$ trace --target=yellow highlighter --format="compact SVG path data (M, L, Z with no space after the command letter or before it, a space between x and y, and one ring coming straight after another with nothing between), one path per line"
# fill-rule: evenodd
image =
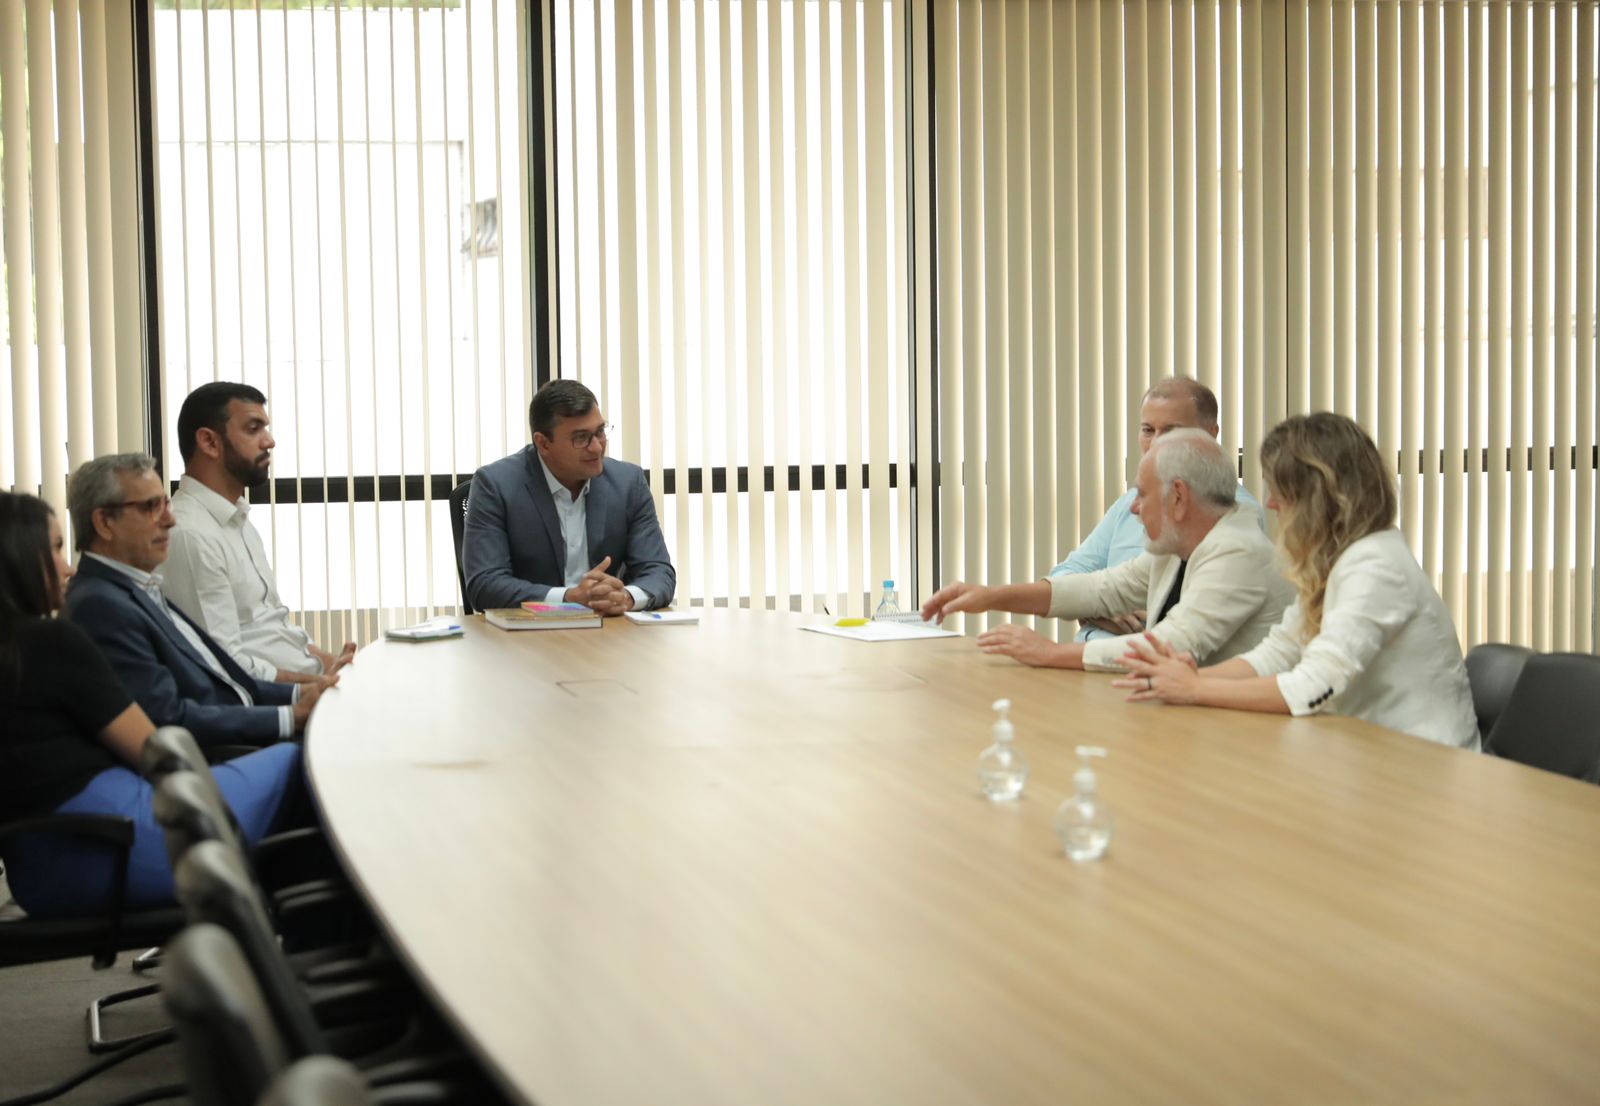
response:
M863 618L841 618L835 622L834 626L841 627L852 627L863 626L867 624L868 620Z

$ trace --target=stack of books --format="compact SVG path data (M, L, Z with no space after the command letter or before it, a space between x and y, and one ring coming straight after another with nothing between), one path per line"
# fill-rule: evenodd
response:
M588 607L573 603L551 604L531 601L523 603L519 608L490 609L483 612L487 622L504 630L537 630L601 628L603 618Z

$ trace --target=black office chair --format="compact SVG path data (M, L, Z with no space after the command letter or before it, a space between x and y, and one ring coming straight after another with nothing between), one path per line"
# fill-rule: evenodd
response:
M462 557L466 514L473 480L469 477L466 481L453 488L449 495L449 509L456 564L462 599L462 614L470 614L475 612L468 599Z
M372 1106L374 1101L358 1071L349 1064L333 1057L315 1056L297 1061L279 1075L258 1102L256 1106Z
M377 925L342 876L310 879L267 887L254 869L231 814L213 780L201 773L183 771L170 774L157 785L152 803L155 820L163 828L169 860L176 877L187 854L202 843L218 842L239 856L239 866L269 916L269 929L283 935L286 948L307 953L307 961L346 964L353 960L392 960L374 939Z
M277 832L263 838L247 851L255 873L265 890L274 891L292 882L315 878L343 880L342 873L321 829L316 827L301 827ZM186 728L174 726L159 727L147 740L141 752L139 767L142 775L155 788L173 772L192 772L212 795L228 826L237 835L238 825L210 770L212 764L218 763L213 750L202 748ZM240 749L241 754L257 751L253 749Z
M217 926L227 931L243 954L277 1028L294 1057L328 1052L327 1042L311 1008L279 946L274 925L238 852L220 840L198 841L187 850L175 868L176 893L191 923Z
M162 825L170 861L175 865L185 850L198 841L224 840L243 854L243 844L236 823L190 733L179 728L166 726L152 735L141 752L141 768L158 783L152 801L155 818ZM106 1036L105 1017L110 1008L158 994L161 986L153 983L120 990L96 999L89 1004L87 1018L90 1051L107 1052L161 1037L163 1030L116 1039ZM276 888L274 901L299 905L326 900L330 888L343 888L342 880L317 880ZM183 911L174 907L165 911L167 926L158 939L144 942L144 946L158 946L182 927ZM362 913L356 922L344 921L340 932L347 935L358 931L358 925L371 926Z
M168 984L164 992L167 1009L178 1025L190 1100L196 1106L251 1106L279 1088L279 1079L297 1058L293 1043L284 1037L243 952L224 928L201 923L188 928L171 945ZM441 1103L466 1101L447 1083L417 1080L390 1086L374 1086L368 1074L368 1100L373 1103ZM364 1101L345 1097L334 1102ZM279 1100L298 1103L305 1099Z
M39 833L68 835L99 842L116 855L117 865L111 897L101 909L85 915L63 918L24 918L0 923L0 968L88 956L97 970L111 967L118 952L158 944L183 927L181 910L171 907L132 911L125 906L128 856L135 836L132 820L120 816L79 814L53 814L15 821L0 827L0 849L7 840Z
M227 931L238 944L291 1052L297 1057L331 1053L355 1062L373 1086L419 1080L441 1080L463 1093L476 1092L480 1081L463 1049L426 1005L413 983L396 962L365 965L367 971L350 971L327 980L308 980L279 948L269 917L237 852L219 842L202 842L190 850L176 870L177 894L191 923L216 925Z
M0 828L0 849L6 840L35 833L63 834L99 842L116 853L117 866L110 900L98 911L75 917L23 918L0 923L0 968L89 956L96 970L111 968L119 952L160 946L184 926L183 911L173 906L128 911L125 904L128 859L134 837L133 821L120 815L54 814L14 822ZM116 1052L137 1045L159 1043L160 1031L110 1039L104 1034L102 1014L110 1007L153 993L149 986L117 991L92 1001L87 1011L88 1047L92 1053ZM98 1064L63 1084L68 1087L103 1068Z
M277 1074L289 1066L292 1057L243 955L227 932L215 926L199 925L186 929L169 947L166 985L162 998L177 1025L190 1098L196 1106L236 1106L258 1100Z
M187 729L177 726L164 726L157 729L141 749L139 767L141 775L153 784L174 771L200 771L204 768L259 751L265 746L233 745L202 747Z
M1465 659L1475 711L1478 719L1480 735L1486 742L1500 714L1504 709L1527 660L1536 653L1525 647L1501 643L1483 643L1470 650Z
M1591 782L1600 782L1600 657L1586 654L1560 653L1528 656L1514 688L1485 744L1485 751L1517 762Z

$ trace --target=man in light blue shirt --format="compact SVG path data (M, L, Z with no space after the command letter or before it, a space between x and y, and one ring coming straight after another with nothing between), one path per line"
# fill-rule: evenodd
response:
M1158 381L1146 392L1141 403L1139 437L1141 455L1148 452L1155 439L1175 428L1198 428L1215 437L1219 434L1218 405L1214 392L1196 380L1175 376ZM1141 520L1130 511L1137 489L1131 489L1116 500L1081 545L1050 571L1050 576L1100 571L1126 562L1144 551L1146 534ZM1083 642L1137 632L1144 628L1146 611L1132 611L1113 618L1090 620L1082 624L1074 640ZM1241 483L1236 490L1236 501L1253 507L1264 529L1266 524L1260 505Z

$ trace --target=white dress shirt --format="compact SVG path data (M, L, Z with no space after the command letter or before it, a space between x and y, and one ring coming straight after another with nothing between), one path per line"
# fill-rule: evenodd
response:
M585 574L594 567L589 558L587 542L586 504L589 491L589 482L585 481L576 498L550 471L540 456L539 462L556 507L565 548L565 566L563 587L552 587L543 601L552 604L564 602L567 590L580 584ZM649 605L649 595L634 585L624 585L633 598L633 609L644 610Z
M162 589L168 599L208 632L240 665L260 680L275 681L279 670L316 675L322 672L321 662L309 652L310 635L289 620L289 611L276 592L275 580L259 533L249 521L249 503L244 496L233 502L187 474L172 499L172 511L179 525L170 533L169 559L160 574Z
M1278 687L1292 713L1297 716L1326 711L1362 719L1430 741L1477 750L1481 741L1457 634L1445 606L1417 564L1398 529L1374 533L1351 544L1334 564L1327 582L1320 633L1304 643L1304 619L1298 600L1262 643L1243 657L1260 675L1276 675Z
M211 671L238 695L242 706L255 706L253 695L233 679L211 649L190 623L176 613L163 595L159 578L135 567L93 552L83 554L129 577L142 592L162 610ZM294 729L293 707L284 706L279 708L279 737L292 738ZM293 701L298 703L300 687L296 685L293 690Z

